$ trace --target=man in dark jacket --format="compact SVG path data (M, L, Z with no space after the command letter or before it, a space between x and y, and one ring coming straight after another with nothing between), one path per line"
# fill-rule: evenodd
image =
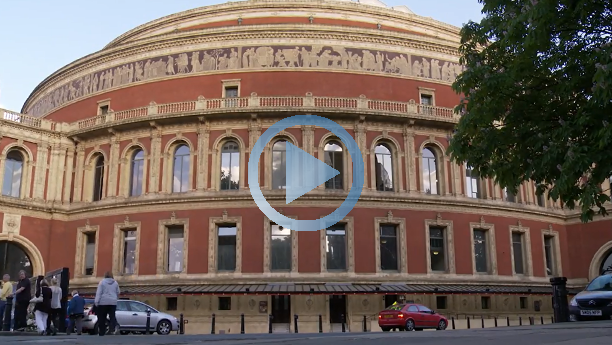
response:
M79 295L77 290L72 292L72 298L69 302L68 307L68 314L70 318L70 323L67 328L67 333L69 336L75 324L76 327L76 333L81 336L82 330L82 321L84 317L85 299Z
M29 305L31 298L31 285L30 281L27 277L25 271L21 270L19 273L19 281L16 288L15 299L15 311L14 320L15 318L14 327L17 330L24 330L27 326L27 309Z

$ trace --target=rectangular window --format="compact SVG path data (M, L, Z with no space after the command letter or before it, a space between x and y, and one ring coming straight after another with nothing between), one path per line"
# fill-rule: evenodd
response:
M466 167L466 193L468 197L473 198L480 198L480 189L479 178L478 174L475 171L474 172L470 166Z
M490 309L490 297L486 296L482 296L481 299L481 309Z
M104 115L108 114L109 110L109 105L103 105L99 107L99 113L100 115Z
M270 248L271 252L270 261L271 259L270 268L271 270L290 271L292 267L292 237L291 230L275 224L271 224L271 237Z
M432 95L422 94L420 96L422 106L423 105L428 106L432 106L433 104L433 99Z
M555 270L556 269L554 261L554 237L552 236L545 236L544 239L545 252L546 268L546 272L548 276L552 276L556 273Z
M488 260L487 237L487 230L480 230L476 229L473 231L474 241L474 252L475 264L476 272L481 273L488 273Z
M225 98L226 98L225 102L225 106L228 107L237 107L238 105L238 88L237 86L233 86L231 87L225 87Z
M235 224L231 224L229 225L222 225L218 226L218 242L217 271L234 271L236 268L236 248L237 228Z
M218 310L231 310L231 297L219 297L218 300Z
M397 227L394 225L380 225L380 241L379 245L380 247L380 258L381 270L386 271L398 271L398 254Z
M436 296L436 308L442 310L447 309L447 297L445 296Z
M92 276L94 272L95 262L95 249L96 245L95 241L96 237L96 232L89 232L84 234L86 239L85 252L85 270L84 274L87 276Z
M346 270L347 266L346 265L347 255L346 232L344 224L336 224L326 230L326 258L327 270Z
M167 297L166 300L166 310L169 311L176 311L178 308L178 301L177 297Z
M123 274L129 275L135 273L136 263L136 252L137 230L123 230L124 241L123 262Z
M167 272L182 272L183 268L184 258L184 230L183 226L168 226L167 261Z
M524 274L525 269L524 268L523 240L524 235L519 232L512 232L512 246L514 262L514 268L515 274Z
M520 309L527 309L528 307L528 298L526 297L520 297Z
M429 237L430 247L430 258L431 270L441 272L447 271L446 257L445 238L445 228L441 227L430 227L429 231L430 239Z

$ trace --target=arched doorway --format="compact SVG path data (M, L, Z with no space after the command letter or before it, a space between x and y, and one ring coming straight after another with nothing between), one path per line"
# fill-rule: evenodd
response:
M18 280L19 272L20 270L24 270L29 278L33 276L33 267L31 259L24 249L17 243L9 241L0 241L0 275L9 274L12 280Z

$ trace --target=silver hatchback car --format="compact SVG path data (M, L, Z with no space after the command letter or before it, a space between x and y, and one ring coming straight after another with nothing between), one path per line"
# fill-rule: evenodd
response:
M126 300L119 300L117 304L116 315L119 331L123 334L131 332L138 332L143 333L146 331L147 311L151 310L150 325L150 333L156 332L161 335L166 335L179 329L179 320L175 317L169 314L161 312L146 304L138 301ZM83 329L91 330L91 334L98 334L98 321L97 316L86 311L87 316L83 322ZM108 330L108 321L107 323L107 332Z

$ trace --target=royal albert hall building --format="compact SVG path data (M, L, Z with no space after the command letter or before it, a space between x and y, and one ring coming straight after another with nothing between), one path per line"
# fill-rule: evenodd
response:
M342 0L291 1L251 0L214 5L173 14L139 26L115 39L103 48L62 68L40 83L25 102L21 113L4 111L0 124L0 162L2 230L0 237L1 271L15 276L24 267L33 276L67 266L71 272L70 286L91 295L105 271L112 271L121 286L123 297L145 301L158 309L189 318L189 329L209 332L211 315L215 313L217 331L239 332L240 314L244 314L247 333L267 331L269 313L277 330L293 327L293 315L299 315L300 332L317 331L320 314L324 332L338 330L344 314L349 331L361 331L364 314L376 331L377 312L395 301L412 300L447 315L545 316L548 320L552 311L550 277L567 276L570 289L581 288L599 272L612 248L611 220L603 218L582 225L576 212L565 210L545 196L536 197L534 183L523 183L516 196L450 160L446 152L450 134L461 116L452 110L461 98L450 87L463 68L459 63L459 28L414 13L405 6L389 7L377 0L350 1ZM319 115L337 122L356 139L365 165L365 183L358 203L345 219L328 229L300 233L275 225L258 209L249 191L247 168L254 143L269 126L283 118L303 114ZM352 186L354 164L343 143L326 129L298 125L283 131L267 144L259 161L259 184L268 202L286 217L315 220L329 214L343 202ZM287 142L296 145L342 173L289 204L285 204L285 165Z

